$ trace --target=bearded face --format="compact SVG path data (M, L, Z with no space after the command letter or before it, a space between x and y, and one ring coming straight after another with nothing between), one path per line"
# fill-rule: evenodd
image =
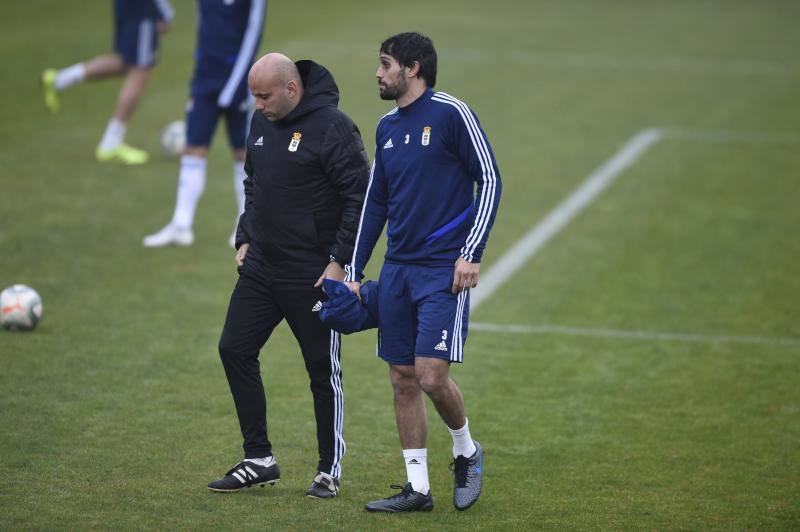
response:
M379 87L380 98L384 100L396 100L405 94L408 89L407 71L407 67L403 67L391 56L387 54L381 54L379 60L379 66L376 75Z

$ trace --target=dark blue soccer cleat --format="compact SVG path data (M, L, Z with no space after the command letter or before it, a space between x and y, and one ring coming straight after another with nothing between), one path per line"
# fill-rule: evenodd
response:
M480 495L482 486L483 458L483 449L477 441L473 441L476 447L476 451L471 457L467 458L461 455L455 458L450 467L454 474L454 490L453 501L454 505L457 510L465 510L471 507L477 500Z

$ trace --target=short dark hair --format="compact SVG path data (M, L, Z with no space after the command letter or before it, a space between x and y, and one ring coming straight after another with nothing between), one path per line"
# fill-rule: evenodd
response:
M437 67L437 55L432 40L428 37L416 32L405 32L390 37L383 41L380 48L380 53L392 56L401 66L412 67L415 61L419 63L419 76L425 80L428 87L432 88L436 85Z

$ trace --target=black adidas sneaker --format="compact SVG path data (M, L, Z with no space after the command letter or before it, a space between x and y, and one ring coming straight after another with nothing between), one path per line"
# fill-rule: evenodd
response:
M410 482L404 486L395 485L389 486L394 489L401 489L401 492L387 498L370 502L366 504L365 509L370 512L387 512L392 513L401 512L432 511L434 504L430 489L427 495L414 491Z
M225 476L208 484L208 489L217 492L233 492L256 485L263 487L266 484L274 485L280 478L280 470L278 465L274 458L269 466L262 466L246 460L239 463L226 473Z

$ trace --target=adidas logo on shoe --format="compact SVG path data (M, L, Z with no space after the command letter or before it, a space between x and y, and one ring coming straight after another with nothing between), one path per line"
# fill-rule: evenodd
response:
M446 344L445 341L441 341L440 343L436 345L434 349L440 351L447 351L448 349Z
M280 480L280 470L278 464L271 455L266 462L269 465L261 465L252 461L244 460L229 470L223 477L208 484L208 490L218 492L233 492L256 485L263 487L265 484L273 485Z
M321 310L322 306L322 302L318 300L312 308L312 312L318 312Z

